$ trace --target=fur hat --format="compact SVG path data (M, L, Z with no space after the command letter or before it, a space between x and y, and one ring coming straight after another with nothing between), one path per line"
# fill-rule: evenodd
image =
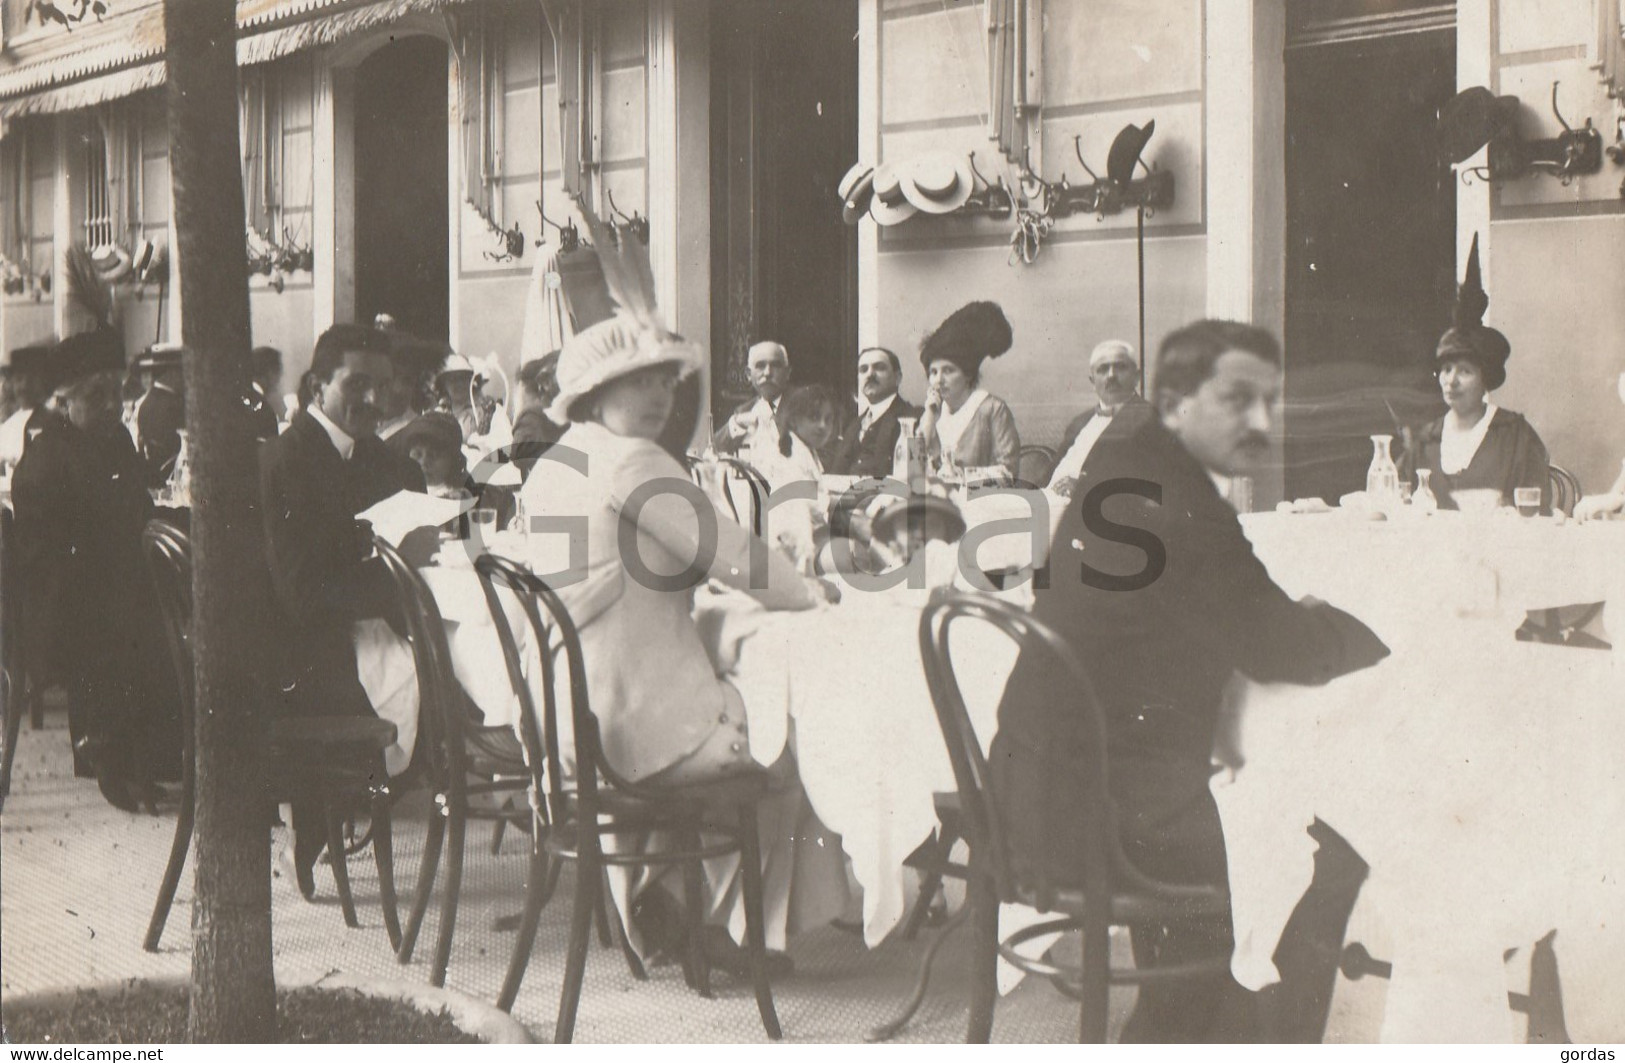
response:
M1500 331L1481 324L1489 300L1482 286L1477 237L1476 233L1453 314L1453 326L1442 335L1436 349L1435 368L1441 368L1445 362L1463 360L1474 364L1481 372L1487 390L1493 391L1504 383L1506 378L1506 363L1510 354L1510 343Z
M121 339L118 333L110 329L102 329L76 334L61 341L53 353L49 370L50 386L55 389L81 378L101 372L125 370L125 362Z
M977 301L966 304L950 315L923 341L920 351L921 364L928 370L933 362L947 360L958 366L968 377L975 378L983 361L1001 355L1010 348L1013 338L1011 327L999 305L990 301Z

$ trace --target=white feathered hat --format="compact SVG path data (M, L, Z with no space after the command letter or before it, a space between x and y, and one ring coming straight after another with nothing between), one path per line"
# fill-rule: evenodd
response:
M658 365L676 365L684 376L700 368L703 358L697 347L666 328L655 301L653 274L644 245L634 238L619 238L589 209L577 199L577 207L586 222L616 313L578 332L562 345L555 376L560 391L546 412L558 424L570 423L569 410L576 402L604 384L625 375ZM568 281L563 289L567 303L572 298Z

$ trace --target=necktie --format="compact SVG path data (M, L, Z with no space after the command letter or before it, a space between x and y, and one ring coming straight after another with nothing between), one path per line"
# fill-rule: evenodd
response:
M860 436L866 434L873 423L874 417L873 407L866 407L862 413L860 420L859 428Z

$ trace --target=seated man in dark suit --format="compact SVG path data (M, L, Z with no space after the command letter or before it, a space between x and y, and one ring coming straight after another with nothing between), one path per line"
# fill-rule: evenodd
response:
M172 472L181 445L181 432L185 425L184 388L181 347L171 344L160 344L149 347L137 357L134 366L144 380L147 389L135 407L135 441L137 449L148 470L148 487L161 487Z
M1094 348L1089 357L1089 376L1096 395L1096 406L1073 419L1064 430L1057 452L1057 461L1048 485L1050 489L1068 497L1088 455L1115 415L1130 406L1142 406L1146 403L1139 393L1140 365L1133 346L1122 340L1105 340Z
M1074 646L1094 682L1104 717L1116 825L1128 856L1143 872L1174 882L1226 884L1225 841L1209 785L1217 719L1225 686L1237 671L1259 681L1319 684L1380 661L1388 649L1359 620L1322 602L1292 600L1269 578L1217 484L1267 458L1281 379L1280 350L1272 336L1250 326L1208 320L1174 332L1161 344L1153 405L1120 413L1089 454L1052 545L1048 588L1038 591L1033 612ZM1228 976L1142 987L1125 1040L1260 1039L1259 1019L1269 1020L1271 1036L1316 1041L1323 1030L1342 935L1366 867L1341 840L1317 822L1316 875L1275 956L1284 981L1256 1001ZM1034 871L1059 882L1080 881L1079 767L1092 747L1070 681L1033 656L1019 659L1002 701L991 769L1010 814L1012 851ZM1134 926L1137 964L1166 965L1229 953L1232 944L1228 918L1220 925Z
M278 683L283 711L295 714L365 714L373 711L357 674L353 634L355 621L382 616L401 628L386 571L372 552L370 528L355 514L403 489L424 491L422 473L410 459L394 453L373 435L378 422L377 390L389 382L393 369L379 333L361 326L335 325L322 334L316 345L311 372L317 395L310 407L297 413L286 431L261 447L260 474L269 571L277 611ZM310 810L295 806L295 862L301 891L308 897L314 892L311 868L322 847L323 834Z
M899 435L901 418L920 418L922 411L898 395L901 372L899 358L885 347L869 347L860 352L858 362L858 397L855 410L844 419L839 436L834 446L835 460L825 464L831 473L864 477L884 477L891 475L895 445Z
M250 356L250 388L243 400L255 438L264 441L275 437L279 433L281 420L277 412L281 399L277 393L282 374L282 354L276 347L260 346L253 349Z

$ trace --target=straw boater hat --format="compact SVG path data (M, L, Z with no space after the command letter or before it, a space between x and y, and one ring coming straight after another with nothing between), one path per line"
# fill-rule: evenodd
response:
M906 201L921 211L934 214L949 213L964 204L972 193L973 177L968 155L962 157L943 151L924 155L918 158L899 175L901 190Z
M666 327L655 300L654 282L646 248L636 240L617 239L591 210L578 201L578 208L586 222L602 271L602 279L615 308L612 316L581 329L562 346L555 375L559 392L546 414L559 425L571 423L571 408L580 400L611 380L655 366L676 365L683 376L698 370L702 361L699 349ZM564 296L579 324L578 305L594 305L601 292L573 290L569 276L564 279Z
M842 201L842 218L847 225L855 225L869 209L873 193L874 166L860 161L850 168L838 184L837 191Z
M183 346L171 343L161 343L148 346L136 358L130 367L137 372L154 372L182 367L183 357Z
M879 225L886 226L897 224L914 216L920 209L906 198L902 188L901 171L907 169L907 164L883 163L876 168L873 177L873 195L869 210L870 214Z

